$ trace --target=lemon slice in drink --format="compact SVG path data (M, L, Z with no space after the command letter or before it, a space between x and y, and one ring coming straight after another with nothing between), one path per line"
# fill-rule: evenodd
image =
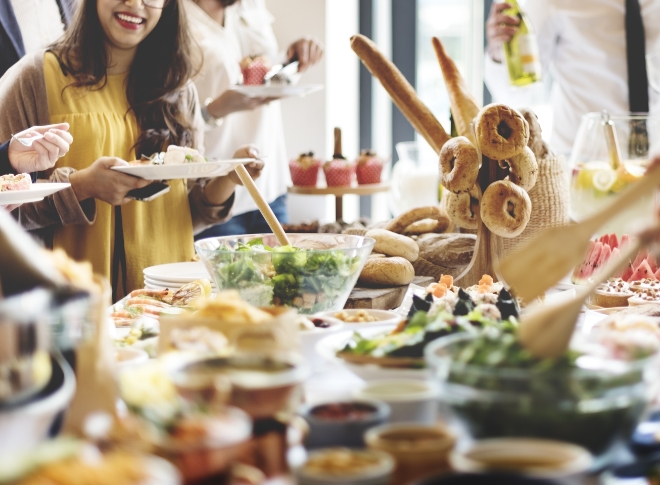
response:
M603 192L608 191L612 188L617 179L617 175L615 171L611 169L603 169L594 171L592 181L594 188L598 190Z

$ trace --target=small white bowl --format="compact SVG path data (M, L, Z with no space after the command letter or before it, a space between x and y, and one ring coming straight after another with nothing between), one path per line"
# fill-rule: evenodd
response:
M143 363L149 360L149 355L145 350L133 347L119 347L114 349L115 351L115 362L117 368L123 368Z
M73 371L62 357L55 359L54 365L59 366L59 369L53 369L54 374L61 375L57 379L62 381L56 389L39 399L6 411L0 412L0 454L14 453L32 450L41 442L47 439L49 431L57 415L68 407L75 394L76 388L76 379Z
M317 343L329 335L335 334L345 329L344 322L336 319L325 316L310 316L309 319L313 320L316 318L321 318L331 326L324 328L317 327L313 329L301 330L299 334L301 339L302 355L308 363L312 370L317 369L323 365L324 361L323 357L319 355L316 349Z
M438 406L439 388L431 382L419 380L399 379L387 379L368 382L363 388L354 392L354 397L358 399L379 401L387 403L391 408L390 423L410 422L428 424L435 424L438 414Z
M476 441L467 449L460 451L455 451L450 454L449 460L452 467L456 472L471 473L480 473L488 471L505 471L537 478L558 479L563 479L583 474L589 471L593 463L593 457L587 450L577 445L570 443L548 440L521 438L496 438Z
M344 322L344 329L358 329L371 328L386 325L396 325L406 318L405 317L393 311L372 309L344 309L346 310L321 312L315 316L322 317L328 317L339 320L336 316L339 312L344 312L351 316L355 315L359 311L363 311L378 320L377 321L360 323L354 322Z
M319 341L316 346L317 353L330 363L344 367L357 376L366 381L370 381L388 379L405 379L426 380L431 377L428 369L396 368L382 367L375 364L360 365L347 362L335 354L345 346L356 332L365 337L372 337L381 334L391 332L397 325L390 325L388 326L366 328L361 330L341 332L327 337Z
M352 453L360 455L369 455L377 458L379 462L377 465L366 470L361 473L345 474L332 473L326 474L313 473L306 470L305 464L294 470L294 474L298 480L299 485L388 485L391 481L392 473L395 467L394 459L389 454L379 450L347 450L348 453ZM326 448L311 452L309 455L308 460L320 455L336 452L336 448Z

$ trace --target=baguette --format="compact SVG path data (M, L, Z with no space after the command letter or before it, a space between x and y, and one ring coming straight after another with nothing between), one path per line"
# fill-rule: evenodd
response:
M470 128L470 124L477 115L479 111L478 104L468 88L457 67L453 61L447 54L439 38L433 37L432 41L443 75L448 93L450 102L451 110L458 134L467 137L476 147L476 140Z
M395 65L380 52L374 42L359 33L351 38L351 47L374 77L379 80L396 105L412 125L426 140L438 154L449 137L442 126L428 108L422 103L414 89Z

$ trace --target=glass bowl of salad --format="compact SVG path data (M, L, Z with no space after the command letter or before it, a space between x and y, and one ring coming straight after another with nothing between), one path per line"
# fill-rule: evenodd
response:
M502 437L533 437L572 442L589 449L601 465L619 440L627 440L657 388L657 374L653 368L658 362L656 348L638 351L612 352L616 346L605 342L588 342L556 359L538 359L529 354L517 341L515 334L486 331L480 335L460 334L442 338L426 347L425 357L433 377L438 380L441 387L440 397L452 410L468 434L475 439Z
M288 234L292 246L280 246L274 234L261 234L203 239L195 243L195 248L219 290L237 289L244 300L255 306L261 307L282 305L297 308L301 314L312 314L322 311L337 311L343 308L375 243L374 239L360 236L328 234Z

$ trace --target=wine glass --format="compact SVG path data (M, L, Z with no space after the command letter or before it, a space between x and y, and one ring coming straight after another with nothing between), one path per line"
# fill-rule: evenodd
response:
M601 112L585 114L582 118L571 155L571 196L570 215L573 220L579 222L598 210L632 184L644 176L647 167L653 155L659 153L660 145L660 116L641 114L611 115L606 120ZM633 232L652 220L654 213L654 197L650 196L612 220L598 232L623 234ZM605 124L608 119L612 123L618 147L619 167L615 166L606 139L606 129Z

